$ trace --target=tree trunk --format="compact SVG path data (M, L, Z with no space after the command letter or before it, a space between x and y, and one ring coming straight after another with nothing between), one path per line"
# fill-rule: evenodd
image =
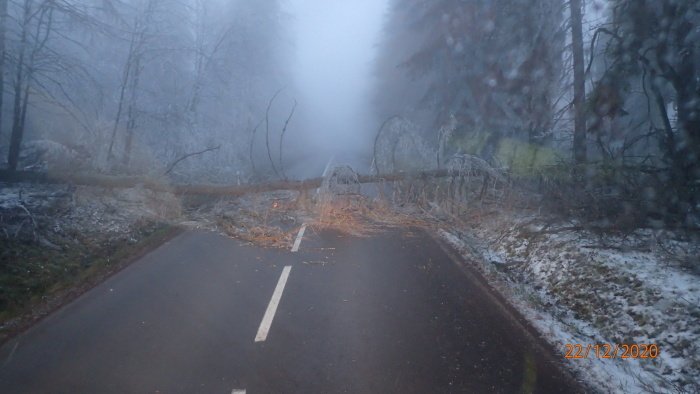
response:
M116 116L111 136L108 152L108 160L112 160L114 156L113 151L117 132L122 113L126 90L131 74L131 70L135 48L136 38L137 40L138 19L135 23L135 28L132 34L127 59L124 68L122 84L121 84Z
M140 79L141 65L141 55L138 54L135 61L133 77L131 89L131 97L127 114L126 137L125 147L123 159L123 164L126 168L130 163L133 146L133 137L136 126L136 109L138 94L138 88Z
M673 33L672 39L677 48L683 48L678 55L678 63L672 83L676 92L677 124L680 130L682 145L673 147L674 153L673 159L677 162L677 186L679 197L692 210L696 211L698 204L698 186L697 182L700 178L700 72L697 67L697 60L698 56L694 45L688 45L693 29L692 24L684 23L677 27ZM677 14L683 10L670 8L665 9L669 17L678 18Z
M24 82L24 61L27 43L28 27L31 6L31 2L27 2L24 7L24 11L20 42L19 52L14 87L14 97L13 124L11 133L8 157L8 168L13 171L17 169L23 136L24 130L24 126L22 121L23 109L22 97Z
M4 92L4 80L6 49L5 41L7 20L7 14L8 0L0 0L0 137L2 134L2 115Z
M569 4L570 6L571 19L574 83L574 95L573 104L575 112L574 123L573 150L574 161L576 165L586 164L586 144L585 93L584 57L582 27L582 17L581 0L570 0Z
M146 34L150 24L152 15L158 2L157 0L150 0L147 4L142 17L135 19L127 60L125 65L124 76L122 83L116 118L112 133L108 155L110 161L113 157L113 149L116 138L116 135L124 104L125 96L127 90L131 89L131 97L129 102L127 112L126 137L124 154L122 158L122 162L125 166L129 163L131 154L133 137L136 121L135 107L141 69L141 62L146 41Z

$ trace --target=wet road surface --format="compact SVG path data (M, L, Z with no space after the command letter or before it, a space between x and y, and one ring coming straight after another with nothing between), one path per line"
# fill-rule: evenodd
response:
M332 232L317 232L308 226L297 251L258 248L211 232L190 231L179 235L0 348L0 393L223 393L476 393L570 393L582 391L559 366L562 356L540 346L469 270L449 257L441 245L420 230L392 230L366 237L354 237Z

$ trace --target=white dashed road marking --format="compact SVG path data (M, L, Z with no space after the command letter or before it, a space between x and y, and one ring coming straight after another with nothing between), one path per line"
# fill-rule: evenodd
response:
M305 230L307 225L303 224L301 227L291 250L293 252L297 252L300 246Z
M274 291L255 338L255 342L261 342L266 340L268 334L277 309L285 286L291 270L292 266L284 266L281 276Z

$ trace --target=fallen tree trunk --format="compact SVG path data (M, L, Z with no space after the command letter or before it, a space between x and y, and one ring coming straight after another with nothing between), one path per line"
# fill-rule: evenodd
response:
M69 184L110 188L129 188L138 186L156 191L169 192L182 195L240 196L245 194L266 192L278 190L307 190L322 187L323 177L301 180L278 181L244 185L175 185L167 183L164 179L141 177L123 177L103 175L57 174L22 171L14 171L0 170L0 182L11 183L23 182L57 184ZM458 176L457 172L444 169L410 172L402 172L374 175L358 175L358 183L367 183L390 182L408 179L422 179Z
M69 174L23 171L18 171L0 170L0 182L5 183L19 183L24 182L31 183L54 184L69 184L85 186L94 186L108 188L130 188L139 185L157 191L172 191L172 188L165 183L154 178L131 176L115 176L96 174Z
M256 184L229 186L213 185L180 185L172 186L172 190L175 194L184 195L199 195L222 196L239 196L247 194L267 192L281 190L303 190L314 189L320 187L322 182L323 178L315 178L299 181L283 181L269 182Z
M375 175L359 175L358 179L360 183L368 183L387 182L398 181L408 179L421 179L447 177L454 174L446 169L437 169L435 170L431 170L411 172L400 172ZM455 172L454 175L458 175Z

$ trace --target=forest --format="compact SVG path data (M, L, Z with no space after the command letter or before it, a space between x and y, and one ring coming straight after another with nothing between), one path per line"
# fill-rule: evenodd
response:
M327 232L354 240L375 237L385 229L420 230L449 245L552 349L575 343L655 344L662 350L654 360L566 360L565 367L588 392L700 392L700 78L700 2L687 0L395 0L344 2L289 0L0 0L0 347L39 320L97 286L144 253L180 233L212 232L264 249L298 249L305 231L313 237ZM332 263L308 259L301 264L334 267Z
M171 163L184 155L208 149L217 150L214 157L204 158L208 168L189 168L188 176L235 181L237 172L252 173L246 149L252 128L263 115L270 95L286 81L281 57L289 50L281 40L283 16L276 1L237 2L152 0L146 1L42 1L3 1L0 6L4 10L0 30L3 58L2 67L2 155L9 170L26 170L37 164L45 171L48 164L37 156L51 157L56 170L86 171L110 174L166 172Z
M590 1L584 5L579 1L453 1L394 1L378 56L379 92L376 101L381 119L397 114L413 124L434 149L473 154L531 181L537 179L553 205L609 226L672 226L697 229L698 216L700 140L700 54L698 5L691 1ZM445 153L434 166L444 165Z
M700 142L698 24L698 6L690 1L596 1L585 3L522 1L431 2L406 0L391 3L376 57L376 92L373 101L375 125L392 116L404 121L403 127L415 128L425 155L442 156L409 165L415 168L442 167L453 152L470 153L522 177L544 181L551 198L595 220L620 220L620 225L645 226L652 223L697 229ZM9 171L48 165L36 156L54 156L53 166L108 174L172 172L170 165L184 156L204 151L200 160L180 162L174 176L225 183L241 179L279 177L282 126L274 123L271 137L270 118L280 124L294 106L269 114L275 92L294 82L285 66L293 55L293 44L283 37L291 22L277 1L244 2L188 1L2 1L1 43L1 154Z

